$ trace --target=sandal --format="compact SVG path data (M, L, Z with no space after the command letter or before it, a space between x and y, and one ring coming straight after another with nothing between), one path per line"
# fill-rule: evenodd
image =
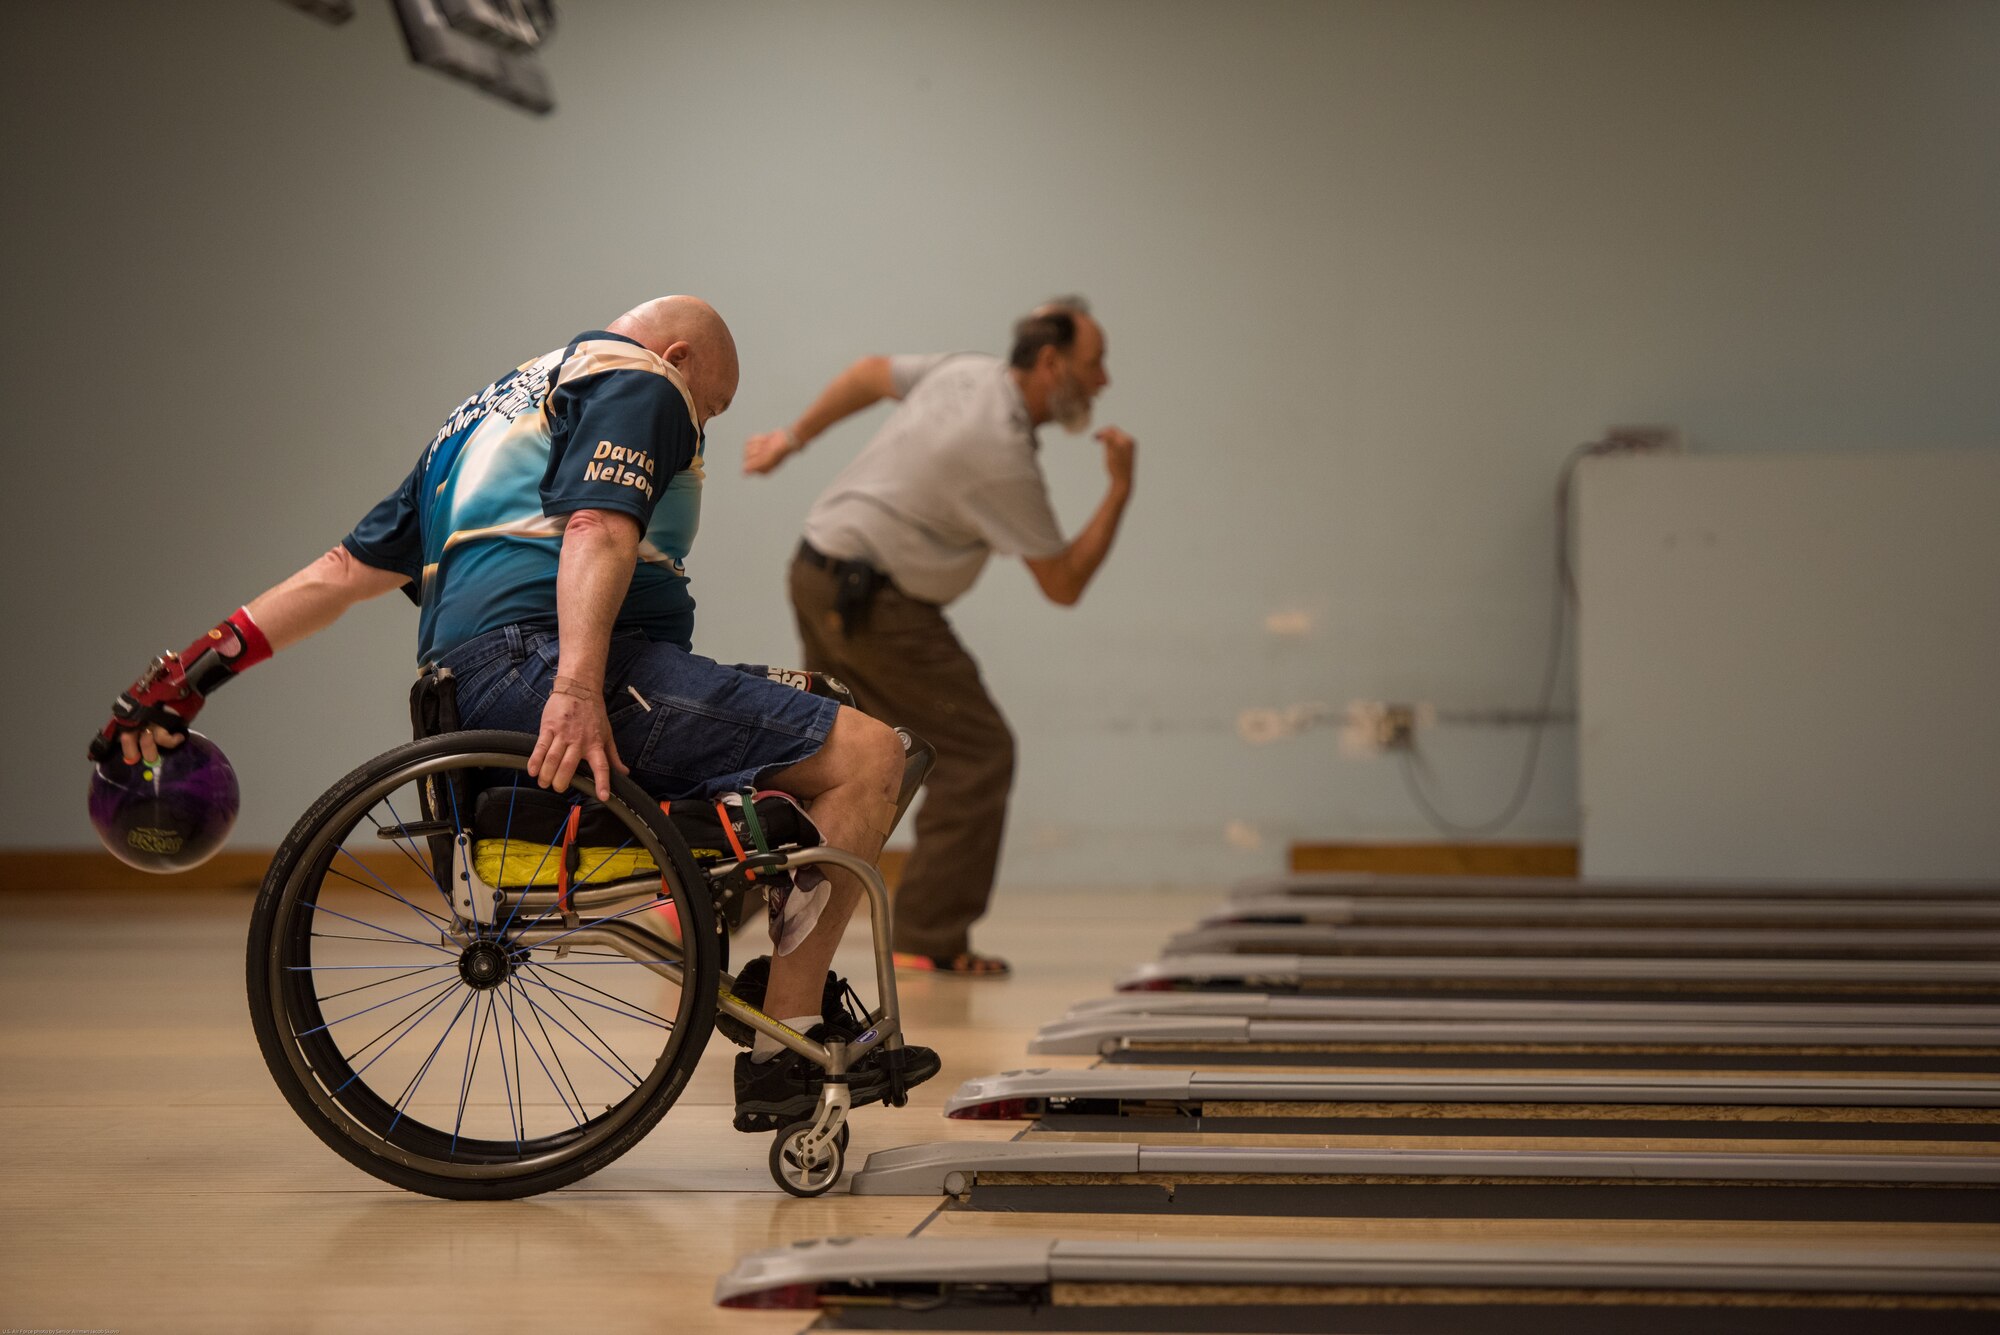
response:
M953 956L934 956L898 951L893 953L893 963L899 969L964 977L1002 978L1011 974L1011 965L1000 957L982 955L969 951Z

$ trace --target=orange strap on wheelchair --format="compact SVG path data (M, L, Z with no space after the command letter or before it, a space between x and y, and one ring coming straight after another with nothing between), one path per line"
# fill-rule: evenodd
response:
M564 831L562 843L562 857L558 871L558 908L566 914L570 908L570 864L579 826L581 802L571 805Z
M739 863L747 860L748 855L736 833L726 805L719 798L714 804L725 836ZM746 880L753 883L758 880L755 870L745 872Z

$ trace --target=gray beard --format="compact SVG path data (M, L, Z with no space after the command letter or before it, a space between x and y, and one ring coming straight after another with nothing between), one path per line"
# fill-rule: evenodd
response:
M1049 398L1049 409L1053 420L1072 434L1080 434L1089 427L1092 416L1092 404L1075 380L1066 378L1063 382L1052 388Z

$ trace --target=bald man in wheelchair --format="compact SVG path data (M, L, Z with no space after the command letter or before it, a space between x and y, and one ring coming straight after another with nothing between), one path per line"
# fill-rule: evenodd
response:
M716 310L696 297L654 299L503 376L452 412L404 481L326 555L233 613L179 655L166 655L118 699L92 753L134 761L177 743L209 693L233 676L329 625L354 604L400 588L419 608L419 662L450 670L459 725L535 734L528 770L540 786L562 794L586 767L598 800L609 801L613 768L661 800L716 797L748 787L777 789L801 800L823 843L873 863L896 817L906 762L899 734L802 676L729 667L691 653L694 604L683 564L697 530L705 424L730 406L739 376L734 338ZM735 994L816 1041L853 1041L859 1025L839 1007L829 965L862 887L838 870L824 889L789 898L767 975L754 961L741 972ZM762 1131L813 1111L825 1076L812 1061L761 1033L736 1066L737 1129ZM933 1050L904 1045L896 1082L873 1050L848 1072L851 1100L861 1105L931 1077L940 1067Z

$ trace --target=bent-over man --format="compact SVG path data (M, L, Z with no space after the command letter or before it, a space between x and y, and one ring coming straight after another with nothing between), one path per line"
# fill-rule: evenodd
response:
M893 914L898 966L958 976L1003 976L1007 962L972 951L968 930L987 910L995 877L1015 759L1013 735L943 610L972 586L991 554L1022 557L1044 595L1059 605L1075 605L1108 554L1133 488L1135 441L1115 426L1097 432L1110 485L1088 524L1066 540L1053 513L1039 461L1038 427L1052 421L1077 434L1089 428L1093 400L1109 385L1104 332L1080 297L1049 301L1016 324L1009 358L973 353L863 357L838 375L791 426L746 441L745 471L766 474L833 424L886 398L901 402L876 435L812 505L788 579L807 667L840 677L867 711L908 725L939 753L915 825L916 845L903 871Z

